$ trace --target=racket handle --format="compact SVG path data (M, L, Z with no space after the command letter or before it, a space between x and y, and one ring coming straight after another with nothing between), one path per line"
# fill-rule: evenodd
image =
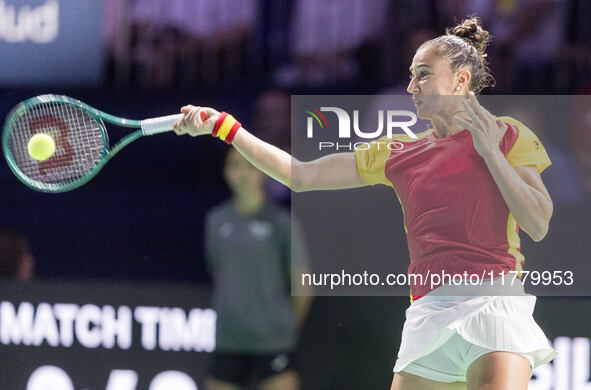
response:
M143 135L152 135L164 132L172 131L174 123L178 120L182 118L184 114L177 114L173 115L146 119L141 121L140 123Z

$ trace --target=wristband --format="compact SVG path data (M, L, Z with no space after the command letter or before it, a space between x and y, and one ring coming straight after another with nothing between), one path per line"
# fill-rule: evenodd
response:
M241 128L241 123L237 121L234 117L226 112L222 112L215 124L212 132L212 136L219 138L224 141L228 144L231 144L237 132Z

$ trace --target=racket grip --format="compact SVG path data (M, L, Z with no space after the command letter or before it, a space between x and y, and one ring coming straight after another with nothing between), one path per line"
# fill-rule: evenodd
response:
M141 121L140 123L143 135L152 135L165 132L171 131L175 122L183 117L184 114L177 114L173 115L146 119Z

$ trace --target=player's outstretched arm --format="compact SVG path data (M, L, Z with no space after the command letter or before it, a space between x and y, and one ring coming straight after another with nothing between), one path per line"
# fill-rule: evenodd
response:
M301 162L282 150L257 138L241 126L232 136L232 145L251 163L266 174L297 192L316 190L324 190L354 188L367 185L358 174L354 153L341 153L333 154L308 162ZM208 107L185 106L180 110L185 116L175 124L175 132L180 135L187 134L194 136L208 134L212 134L221 114L217 111ZM201 112L205 112L207 118L203 123L201 119Z

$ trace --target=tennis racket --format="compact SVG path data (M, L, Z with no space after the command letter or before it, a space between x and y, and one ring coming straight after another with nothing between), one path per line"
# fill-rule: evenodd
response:
M141 120L131 120L109 115L75 99L60 95L42 95L23 101L11 110L5 122L2 139L4 155L12 172L27 186L38 191L52 193L66 192L82 186L93 178L115 154L132 142L143 136L171 131L174 123L184 115L180 114ZM56 147L55 153L47 160L37 161L30 156L27 149L28 140L36 133L49 134L54 140ZM127 135L111 147L104 121L123 127L139 129ZM201 121L207 120L205 112L200 112Z

